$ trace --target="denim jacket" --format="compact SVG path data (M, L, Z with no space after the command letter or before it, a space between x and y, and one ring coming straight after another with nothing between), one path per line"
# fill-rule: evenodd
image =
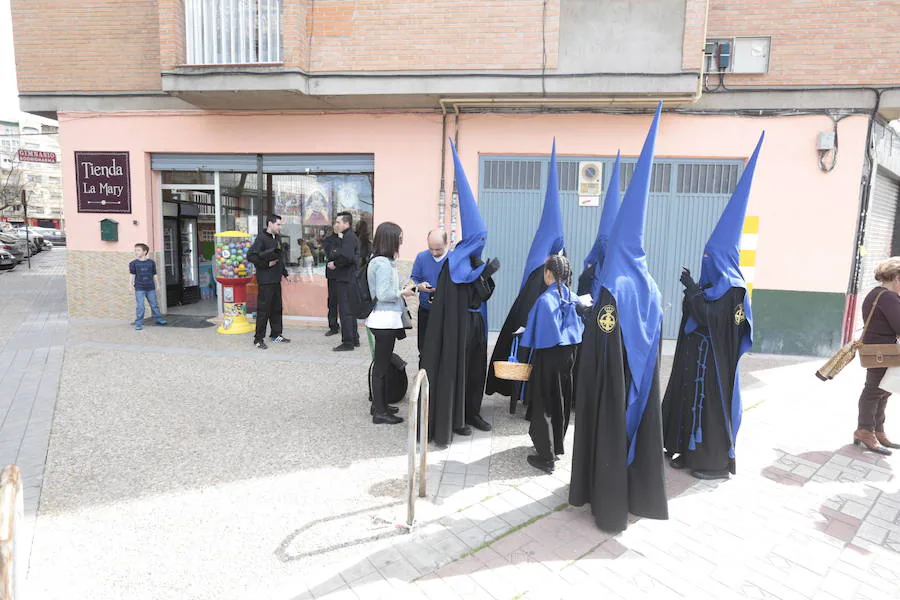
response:
M402 312L404 305L400 294L399 275L393 260L379 256L373 258L369 263L367 271L368 284L371 296L376 299L375 311L391 311Z

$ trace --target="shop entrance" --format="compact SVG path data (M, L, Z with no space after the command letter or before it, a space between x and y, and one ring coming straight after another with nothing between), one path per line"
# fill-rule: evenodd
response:
M163 226L163 267L166 290L167 313L172 314L213 316L217 314L217 292L211 269L212 242L216 229L216 190L193 187L167 186L162 190Z

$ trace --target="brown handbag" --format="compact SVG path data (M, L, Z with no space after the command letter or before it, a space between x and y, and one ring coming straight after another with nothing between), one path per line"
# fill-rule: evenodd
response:
M897 343L889 344L867 344L862 342L877 305L878 301L887 290L882 290L876 298L865 324L862 336L860 340L859 353L861 365L865 368L876 368L895 367L900 366L900 347Z
M876 361L885 361L885 345L889 351L894 350L887 356L894 356L897 360L897 365L900 365L900 347L896 344L873 344L865 345L862 341L872 318L879 299L886 290L882 290L877 296L868 316L860 339L849 343L840 348L815 374L822 381L829 381L835 376L855 358L858 351L862 366L867 368L867 363L871 360L875 361L874 367L894 365L882 365ZM872 354L864 356L866 348Z

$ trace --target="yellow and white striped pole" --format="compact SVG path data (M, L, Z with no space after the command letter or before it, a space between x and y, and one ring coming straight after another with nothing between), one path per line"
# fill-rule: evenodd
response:
M755 273L757 244L759 227L759 216L746 216L744 222L740 244L740 268L747 285L748 293L752 299L753 284Z

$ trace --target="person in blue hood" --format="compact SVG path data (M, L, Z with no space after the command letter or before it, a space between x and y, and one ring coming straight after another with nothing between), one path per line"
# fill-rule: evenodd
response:
M661 106L655 116L615 221L602 267L593 282L593 307L585 318L585 330L580 352L575 399L576 414L569 502L572 506L590 505L597 526L604 531L617 532L626 529L629 514L658 519L668 518L660 411L659 352L662 329L662 311L659 289L648 271L643 241L655 141Z
M498 335L491 358L491 363L507 360L514 342L515 332L525 325L528 316L537 299L547 288L544 282L545 264L547 257L558 254L564 250L564 236L562 216L559 197L556 149L554 138L544 203L539 223L528 254L520 285L520 290ZM522 383L499 379L491 368L488 373L485 389L486 395L499 394L510 397L509 410L510 414L515 414L517 402L522 397ZM520 346L518 360L522 362L528 360Z
M739 375L739 359L752 346L752 315L747 285L739 267L739 247L752 180L763 139L762 135L728 203L704 250L699 284L695 283L688 269L683 267L681 280L684 287L683 316L670 379L663 402L664 444L672 467L690 469L693 476L702 479L726 479L735 472L735 444L742 416Z
M481 216L455 148L451 142L457 182L462 239L449 254L440 271L421 355L422 366L427 372L430 384L429 413L429 437L439 446L448 446L454 435L472 436L472 427L485 431L491 430L491 425L480 415L487 368L487 302L496 287L491 277L499 268L499 261L495 259L485 262L481 258L487 235L487 228Z
M568 287L571 281L571 268L567 259L561 255L552 255L546 261L543 270L543 281L547 288L536 301L529 313L520 344L527 351L532 370L526 389L527 415L530 421L529 431L536 453L527 457L528 464L551 474L554 469L554 462L564 451L563 445L570 418L573 390L573 370L577 346L581 343L584 326L580 313L581 306Z

